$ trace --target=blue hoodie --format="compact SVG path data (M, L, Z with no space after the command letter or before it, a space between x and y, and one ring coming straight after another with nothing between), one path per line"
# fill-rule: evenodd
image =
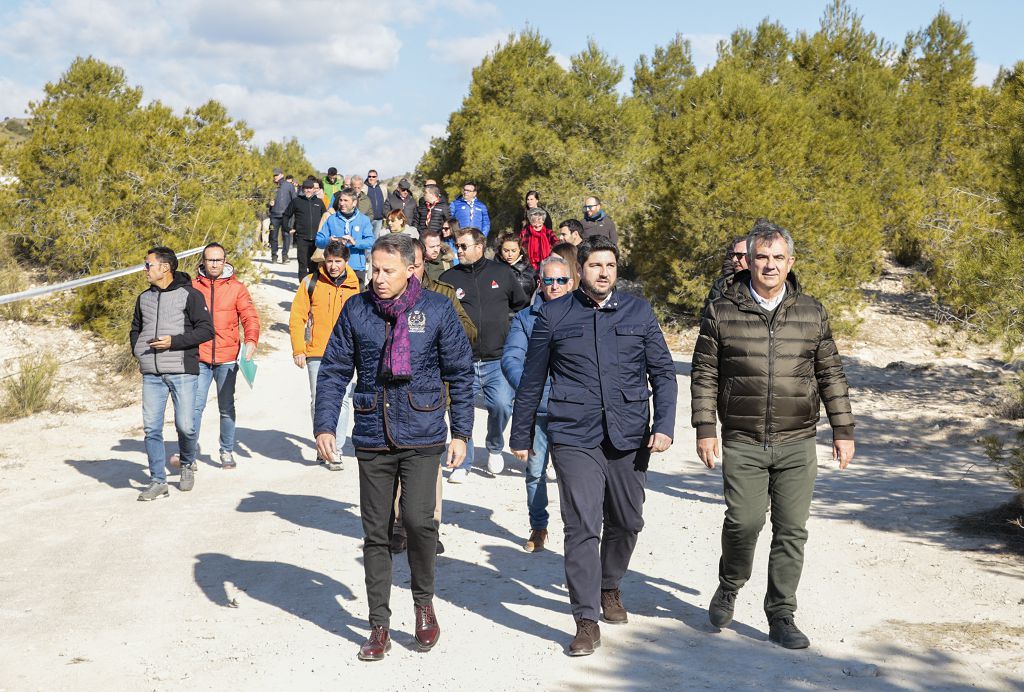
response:
M327 219L317 233L315 243L317 248L324 249L332 237L351 235L355 243L349 246L350 256L348 263L354 270L365 271L367 264L366 258L374 243L375 239L371 220L363 213L356 210L350 218L345 218L340 212L336 212Z

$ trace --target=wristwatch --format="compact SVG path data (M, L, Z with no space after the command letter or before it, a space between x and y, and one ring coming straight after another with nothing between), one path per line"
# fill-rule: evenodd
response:
M452 437L453 440L459 440L465 443L468 443L469 437L464 435L458 434L453 434Z

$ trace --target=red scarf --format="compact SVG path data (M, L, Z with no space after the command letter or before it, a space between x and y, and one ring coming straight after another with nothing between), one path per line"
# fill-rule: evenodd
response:
M550 229L545 226L539 231L535 231L533 227L529 225L522 230L520 238L525 250L527 257L534 269L538 268L539 264L551 254L551 249L555 243L553 233Z

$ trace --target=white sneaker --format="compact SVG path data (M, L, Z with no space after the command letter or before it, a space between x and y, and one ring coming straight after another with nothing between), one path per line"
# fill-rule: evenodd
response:
M546 469L546 476L549 481L556 481L556 474L553 464L549 463Z
M500 474L504 468L504 459L502 453L489 453L487 464L487 469L491 474L496 475Z
M456 484L460 484L468 481L469 475L468 469L456 468L449 474L448 483Z

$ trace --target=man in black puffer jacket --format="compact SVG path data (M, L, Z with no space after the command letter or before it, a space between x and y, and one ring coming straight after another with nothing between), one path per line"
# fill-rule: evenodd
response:
M511 416L514 393L501 371L500 361L513 314L530 304L529 300L511 269L502 263L487 259L483 255L486 239L480 229L470 227L461 229L455 241L460 264L441 274L441 281L455 287L456 295L478 330L478 337L473 349L474 375L474 393L483 391L488 412L487 435L486 445L489 453L487 467L489 472L496 475L503 470L504 430ZM474 459L473 444L469 443L465 464L449 475L449 482L459 483L466 481Z
M302 183L303 194L293 199L284 214L284 218L293 217L294 244L296 248L298 264L298 277L300 281L313 270L309 267L309 259L314 252L316 236L320 226L320 221L327 210L322 199L314 195L315 180L308 179ZM282 263L288 258L284 257Z
M719 456L715 414L722 422L722 465L727 508L722 533L722 555L719 566L719 586L708 609L711 623L722 628L731 622L737 593L750 577L755 547L770 497L773 530L768 569L768 590L763 604L770 626L769 639L787 648L806 648L810 640L795 626L796 592L802 570L807 521L817 468L815 438L820 405L824 403L833 432L833 456L843 470L854 456L854 423L846 380L825 309L818 301L802 292L791 270L794 262L792 239L786 229L759 219L747 239L749 269L737 273L731 286L705 310L692 362L692 424L697 430L697 453L709 469Z

